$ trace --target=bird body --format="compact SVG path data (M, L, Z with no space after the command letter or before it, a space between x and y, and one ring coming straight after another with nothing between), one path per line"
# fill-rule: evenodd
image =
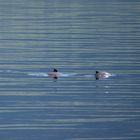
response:
M55 69L53 70L55 71L51 72L48 73L49 77L51 77L55 79L56 79L62 75L62 74Z
M95 76L96 80L103 79L110 77L112 75L110 73L103 71L96 71Z

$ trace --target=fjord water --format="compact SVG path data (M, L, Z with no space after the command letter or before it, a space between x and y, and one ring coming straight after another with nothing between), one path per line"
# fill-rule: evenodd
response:
M107 0L103 1L97 0L29 0L0 0L0 139L5 140L140 140L140 54L140 17L140 2L137 0ZM111 72L113 76L104 80L95 80L94 74L96 70L101 70ZM47 72L52 71L54 67L63 73L63 76L55 80L48 77Z

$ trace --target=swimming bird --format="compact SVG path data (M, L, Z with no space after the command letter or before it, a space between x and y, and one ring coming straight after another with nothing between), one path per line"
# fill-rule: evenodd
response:
M110 77L112 75L110 73L102 71L96 71L95 76L96 80L103 79Z
M57 69L54 69L53 72L49 72L48 74L50 78L51 77L55 79L56 79L62 75L60 72L59 73Z

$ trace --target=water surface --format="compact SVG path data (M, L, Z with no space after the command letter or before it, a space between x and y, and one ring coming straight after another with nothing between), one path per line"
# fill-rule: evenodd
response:
M140 83L140 47L140 17L140 2L136 0L131 1L127 0L108 0L104 1L94 0L73 0L69 1L59 0L12 0L1 0L0 3L0 136L2 140L140 140ZM94 74L96 70L102 70L110 72L113 76L104 80L95 80ZM53 70L54 67L65 74L57 80L52 79L46 74Z

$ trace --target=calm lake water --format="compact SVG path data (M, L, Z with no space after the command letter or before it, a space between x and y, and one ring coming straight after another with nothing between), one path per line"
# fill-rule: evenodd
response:
M107 0L103 1L97 0L9 0L0 0L0 139L5 140L140 140L140 0ZM111 72L113 76L104 80L95 80L94 74L96 70L101 70ZM63 76L56 80L49 78L47 73L53 70L54 67L63 73Z

